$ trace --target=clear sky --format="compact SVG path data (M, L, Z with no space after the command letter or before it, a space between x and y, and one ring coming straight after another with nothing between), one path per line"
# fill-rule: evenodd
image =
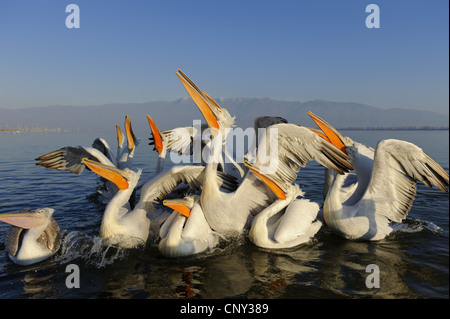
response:
M263 97L291 101L306 101L316 99L346 102L357 102L383 108L410 108L436 111L447 114L449 110L449 0L388 0L318 0L298 1L270 0L168 0L152 1L52 0L42 1L0 0L0 108L16 108L53 105L87 105L165 100L174 100L187 95L175 74L179 67L195 82L214 97ZM80 29L66 28L66 5L76 3L80 10ZM368 15L365 10L369 3L378 4L380 11L380 28L367 28L365 22Z

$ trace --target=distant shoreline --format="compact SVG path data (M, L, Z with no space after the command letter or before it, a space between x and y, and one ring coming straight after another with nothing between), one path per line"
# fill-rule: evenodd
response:
M338 130L419 130L423 131L428 130L449 130L449 127L431 127L426 126L422 127L346 127L338 128Z
M21 132L64 132L59 128L52 129L42 128L22 129L9 129L11 128L5 129L1 129L0 127L0 132L16 132L14 133Z
M422 127L345 127L337 128L337 130L348 131L354 131L358 130L367 131L410 131L442 131L449 130L449 127L434 127L424 126ZM45 132L68 133L79 133L79 131L65 130L60 129L62 128L50 128L14 129L9 128L5 129L0 128L0 132L11 132L15 133L24 132Z

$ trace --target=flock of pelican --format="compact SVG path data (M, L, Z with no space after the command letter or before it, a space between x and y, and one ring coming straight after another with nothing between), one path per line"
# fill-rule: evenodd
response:
M97 138L91 147L68 146L38 157L36 165L50 169L63 170L79 174L86 168L105 179L105 190L102 195L106 205L98 234L109 243L126 248L136 247L150 242L157 243L161 254L168 257L187 256L207 251L217 246L222 238L247 235L250 242L259 247L270 249L291 248L310 241L324 225L337 235L350 240L381 240L391 233L406 216L411 208L416 194L416 182L421 181L428 187L434 186L448 193L449 175L440 165L414 144L404 141L391 139L380 141L374 149L344 136L319 116L308 112L319 128L310 128L288 123L281 117L264 116L255 119L255 130L265 127L265 133L259 137L243 163L237 163L225 148L225 141L235 119L209 95L198 88L182 71L175 73L207 122L198 133L195 127L177 128L161 132L151 117L147 115L151 133L150 143L158 153L158 158L155 176L147 181L140 181L142 169L133 169L133 157L140 140L134 136L129 116L125 116L125 135L117 124L117 151L113 152L104 139ZM44 260L57 252L61 244L60 228L52 216L54 209L42 208L34 211L26 210L10 214L0 214L0 220L12 225L7 236L6 249L11 260L17 264L28 265ZM301 167L311 160L316 161L325 168L324 201L321 205L306 198L296 181ZM173 152L191 155L194 136L201 136L201 148L209 156L199 165L177 165L166 171L163 164L168 153ZM132 207L129 199L140 190L139 199Z

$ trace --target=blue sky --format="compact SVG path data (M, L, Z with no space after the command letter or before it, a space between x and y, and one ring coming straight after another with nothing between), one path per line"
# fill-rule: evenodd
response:
M215 97L266 97L290 101L306 101L316 99L357 102L383 108L410 108L449 113L449 4L448 0L419 1L349 0L341 1L225 0L118 1L84 0L23 1L0 0L0 108L17 108L52 105L91 105L118 102L140 102L176 99L187 96L175 73L179 67L203 89ZM67 29L65 7L72 2L80 7L80 29ZM380 29L367 29L365 7L372 2L380 7Z

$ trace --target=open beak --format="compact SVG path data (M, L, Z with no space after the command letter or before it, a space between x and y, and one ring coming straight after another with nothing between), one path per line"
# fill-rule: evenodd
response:
M0 214L0 220L9 224L15 226L25 229L29 229L38 227L44 225L46 221L46 219L43 215L36 213L32 211L25 211L27 212L10 213L4 214Z
M130 119L128 115L126 115L125 122L125 128L127 140L127 146L130 153L135 147L135 141L136 139L132 129L131 123Z
M331 143L330 139L328 137L324 132L323 134L323 131L319 129L307 127L307 128L321 137L327 141Z
M184 199L172 199L170 200L164 200L162 204L170 208L171 208L176 211L189 218L191 210L186 204L186 200Z
M319 127L327 137L326 141L327 140L347 155L346 146L344 142L345 139L343 135L337 131L337 130L324 120L316 115L309 111L308 112L308 113L314 121ZM318 134L323 137L323 134L319 134L318 131L312 130L314 132Z
M130 188L127 180L126 172L117 168L102 164L98 162L90 160L86 158L83 158L82 161L85 165L95 173L104 178L114 183L118 187L119 191L124 190Z
M119 126L119 125L116 124L117 138L118 144L120 148L123 144L124 140L124 136Z
M204 91L203 90L203 95L207 98L209 102L213 104L216 108L221 109L220 105L207 93Z
M208 98L204 96L200 89L179 69L178 70L177 75L181 81L186 90L197 106L205 119L207 123L210 128L219 129L219 125L215 116L211 108L216 107L216 106Z
M163 150L163 145L160 132L153 119L147 114L147 118L152 132L155 149L157 150L158 154L162 154L161 153Z
M286 198L286 194L279 185L280 184L276 182L267 176L262 174L251 164L247 161L244 161L245 166L246 166L259 178L263 181L276 196L279 200L285 200Z

